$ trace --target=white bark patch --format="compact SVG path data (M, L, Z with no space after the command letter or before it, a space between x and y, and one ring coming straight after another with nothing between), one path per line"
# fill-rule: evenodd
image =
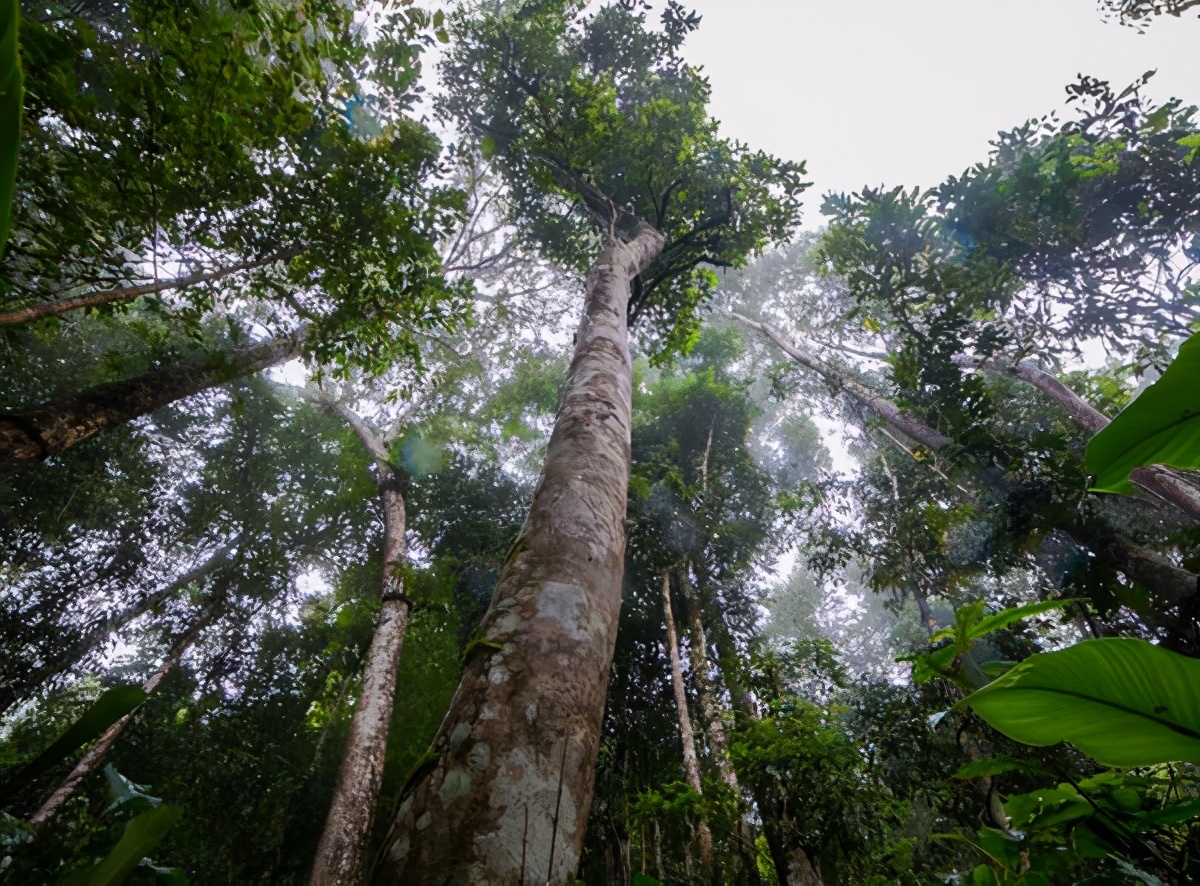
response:
M485 742L477 742L470 750L467 755L466 760L468 766L473 772L480 773L486 771L490 762L490 748Z
M566 771L560 772L561 752L537 760L522 748L517 748L500 758L489 796L489 807L499 812L493 830L477 835L475 842L480 857L489 859L489 866L496 872L518 870L524 850L526 869L543 878L550 869L550 848L553 834L555 882L564 882L578 862L578 855L573 848L577 821L571 755L567 758ZM558 795L561 778L562 786L561 804ZM554 822L556 806L558 811L557 829ZM528 809L528 831L526 834L526 811Z
M448 772L438 792L444 806L448 806L456 799L469 793L472 779L471 774L464 769L456 768Z
M567 637L577 642L591 641L594 635L589 631L591 616L587 602L587 593L581 586L558 582L548 581L542 584L537 602L536 617L553 621Z
M468 737L471 733L472 729L471 724L463 722L456 725L450 734L449 743L451 750L457 750Z
M495 641L502 637L508 636L516 629L520 622L520 615L516 612L510 611L495 619L487 633L488 640Z
M408 855L410 847L410 841L408 836L402 836L393 842L389 850L389 854L394 861L400 862Z

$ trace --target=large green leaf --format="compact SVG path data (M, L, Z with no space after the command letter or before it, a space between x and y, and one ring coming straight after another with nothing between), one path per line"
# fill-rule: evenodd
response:
M964 699L990 725L1016 741L1041 747L1068 740L1104 765L1123 767L1143 766L1172 761L1200 761L1200 662L1137 639L1110 638L1084 641L1064 650L1034 655L995 681Z
M1160 465L1188 469L1200 468L1200 333L1195 333L1183 344L1177 356L1158 381L1150 386L1088 442L1085 461L1087 470L1096 477L1092 491L1128 494L1134 490L1128 474L1136 468L1148 465Z
M107 690L57 739L38 756L19 772L6 787L5 794L11 795L28 783L56 765L77 749L101 736L107 729L146 700L147 694L139 686L125 686Z
M22 115L23 85L18 49L19 0L0 0L0 253L1 257L11 223L11 207L16 173Z
M75 873L60 881L59 886L115 886L124 882L145 856L157 846L180 817L182 811L177 807L163 805L142 813L128 822L116 847L98 864Z

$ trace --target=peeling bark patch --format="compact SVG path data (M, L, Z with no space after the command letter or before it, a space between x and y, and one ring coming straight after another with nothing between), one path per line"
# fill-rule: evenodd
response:
M471 748L466 757L467 764L470 769L476 772L485 772L490 762L490 750L488 745L483 742L478 742Z
M410 846L410 842L408 836L402 836L393 842L389 850L390 857L395 861L402 861L408 854Z
M586 590L580 586L558 582L549 581L542 584L537 601L536 618L552 620L570 639L581 642L590 639L589 625L590 617Z
M469 793L471 785L471 774L462 768L455 768L448 772L438 792L444 806L448 806L456 799Z

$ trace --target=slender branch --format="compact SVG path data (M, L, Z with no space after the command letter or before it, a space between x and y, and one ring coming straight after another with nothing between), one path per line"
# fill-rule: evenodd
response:
M131 301L141 296L169 290L180 289L225 278L240 271L254 269L297 256L304 251L305 246L295 245L262 258L244 261L218 268L181 277L79 295L28 307L0 313L0 325L9 325L28 322L48 316L57 315L78 309Z

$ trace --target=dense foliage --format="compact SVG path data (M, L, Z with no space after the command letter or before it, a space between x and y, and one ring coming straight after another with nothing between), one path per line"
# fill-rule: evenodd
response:
M708 113L709 83L682 53L700 18L676 3L469 2L447 13L404 3L84 1L0 11L0 113L21 118L19 150L0 139L4 250L0 255L0 442L87 424L87 433L25 460L0 456L0 883L306 884L354 756L346 751L373 697L387 697L364 857L387 852L395 811L435 763L439 727L470 665L503 650L480 630L503 569L513 561L572 359L563 317L578 314L580 279L604 248L645 224L664 234L664 250L632 282L632 417L621 609L580 865L569 883L700 886L1170 884L1200 881L1200 386L1200 126L1195 108L1084 77L1067 87L1067 109L1000 133L987 160L924 192L900 186L825 196L823 230L796 235L804 164L758 152L724 136ZM403 606L400 663L373 684L377 645L396 605ZM1109 13L1136 27L1194 3L1105 1ZM421 52L444 42L438 90L422 120ZM269 363L239 370L236 355L275 339L300 342ZM130 379L165 395L116 405ZM203 364L182 394L164 380ZM369 861L354 877L384 883Z

